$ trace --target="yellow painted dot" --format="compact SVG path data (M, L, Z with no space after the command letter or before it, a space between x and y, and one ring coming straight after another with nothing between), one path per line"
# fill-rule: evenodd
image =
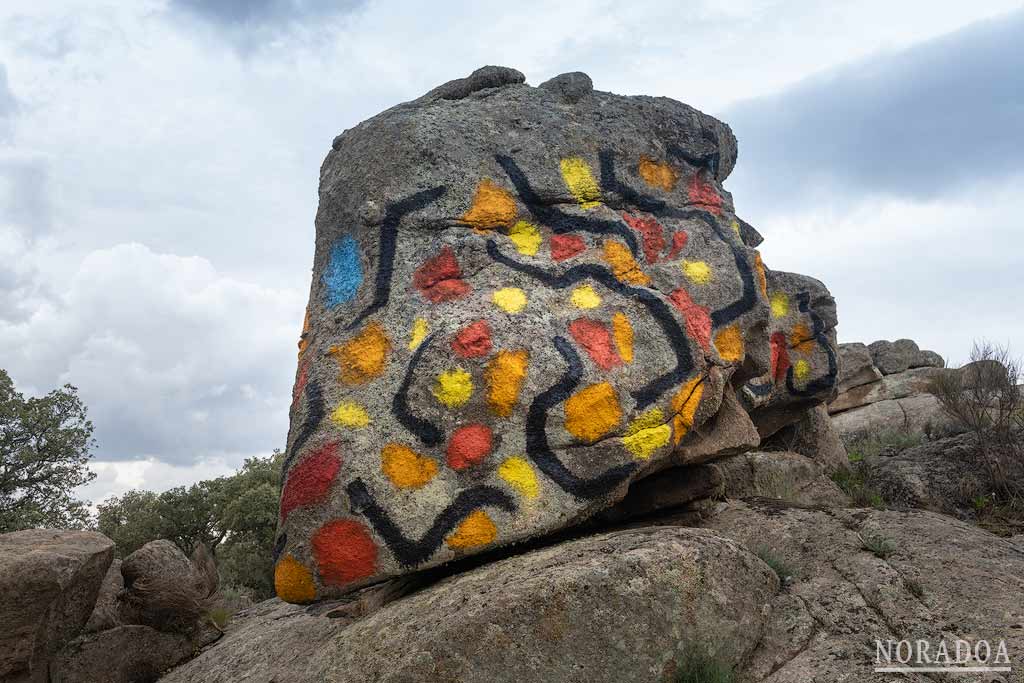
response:
M620 422L622 413L617 394L610 383L599 383L587 387L572 395L565 403L565 428L573 436L585 442L593 443L606 434Z
M710 282L712 277L712 271L706 262L702 261L696 261L684 260L681 265L684 274L689 280L695 284L706 284Z
M468 401L472 394L473 386L470 373L460 368L454 368L438 375L432 392L439 401L451 409L460 406Z
M470 209L463 216L462 221L478 229L484 229L509 226L515 219L517 212L514 199L510 193L488 179L483 179L477 187Z
M627 316L621 312L616 312L613 316L612 320L613 334L617 349L622 360L627 363L632 363L634 356L634 332L631 324Z
M410 341L408 347L410 351L414 351L422 342L428 334L428 326L427 321L423 318L416 318L413 324L411 332Z
M811 371L811 367L807 360L801 359L794 364L794 375L797 380L803 380L807 378Z
M543 239L540 232L537 227L526 221L519 221L509 230L509 237L515 245L518 252L522 254L531 256L535 255L538 251Z
M639 459L649 459L656 450L668 444L671 437L671 427L666 423L662 410L655 408L640 415L631 422L623 439L623 443L629 452Z
M573 290L571 297L571 301L574 306L581 309L592 309L600 306L602 299L590 284L577 287Z
M537 497L539 492L539 484L534 470L526 460L520 457L510 457L504 461L498 469L499 476L513 487L526 499L533 499Z
M782 292L774 292L770 298L770 306L772 314L774 318L783 318L789 313L789 300L787 295Z
M610 265L614 275L619 281L629 284L648 285L651 281L649 277L641 268L626 245L616 240L606 240L603 245L603 255L606 262Z
M518 313L524 309L527 303L527 298L525 293L522 289L510 287L500 289L495 291L492 296L492 300L494 304L503 310L509 313Z
M581 157L561 159L560 165L562 176L566 186L582 208L591 208L600 204L601 194L599 187L588 164Z
M678 174L673 167L666 162L656 161L646 156L641 156L638 170L641 177L647 184L661 189L667 191L672 191L678 180Z
M311 603L316 598L316 591L311 572L290 554L283 556L276 566L274 574L275 590L278 597L287 602L297 604Z
M331 413L330 419L336 426L355 429L359 429L367 426L370 422L370 417L364 408L355 402L343 402Z
M395 443L389 443L381 450L381 470L396 487L405 489L422 487L434 478L438 470L438 464L432 459L418 454L411 449L403 445Z
M497 538L497 528L487 514L481 510L476 510L468 515L459 525L455 531L446 540L448 546L456 549L477 547L489 544Z
M485 372L485 377L488 387L487 402L492 412L499 417L510 417L516 404L526 375L529 358L529 353L525 350L508 351L503 349L488 362Z
M734 220L731 224L731 228L737 237L741 237L740 225L738 221Z
M734 324L721 329L715 336L714 343L720 357L727 362L738 362L744 358L744 341L738 324Z
M391 347L390 343L380 323L373 320L361 332L343 345L332 347L329 351L338 361L340 369L339 379L345 384L354 385L364 384L381 375L385 368L387 354Z
M674 441L677 445L693 426L694 419L702 397L703 387L703 378L699 375L684 384L672 399L672 409L674 413L673 422Z

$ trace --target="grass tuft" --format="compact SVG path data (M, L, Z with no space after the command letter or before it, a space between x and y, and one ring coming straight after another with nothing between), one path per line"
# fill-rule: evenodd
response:
M679 660L676 674L675 683L736 683L736 675L732 666L720 658L709 654L703 650L695 647L690 647Z

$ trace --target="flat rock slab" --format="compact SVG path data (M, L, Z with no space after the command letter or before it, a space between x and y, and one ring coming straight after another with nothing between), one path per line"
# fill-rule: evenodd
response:
M49 683L137 683L157 680L162 673L190 657L194 651L194 643L188 635L161 632L144 625L125 625L81 636L70 642L51 662Z
M902 432L914 434L924 434L926 430L933 429L936 433L947 434L962 432L963 428L956 425L943 410L937 399L929 394L914 394L901 398L880 401L831 415L832 424L844 440L881 432Z
M338 597L366 585L577 525L622 498L630 483L677 461L698 462L757 443L757 430L725 389L760 377L758 411L782 426L808 407L831 397L837 375L834 301L820 281L767 269L755 247L762 237L739 217L722 183L736 162L736 141L727 124L668 98L620 96L596 90L585 73L563 74L534 89L513 69L489 66L380 114L337 136L321 170L312 286L299 351L275 559L278 596L297 604ZM715 426L710 421L724 409L732 410Z
M465 683L512 680L522 683L559 681L585 683L673 680L677 660L686 647L699 642L733 664L744 659L761 637L767 618L765 607L777 591L778 578L750 552L710 531L660 526L609 533L565 543L496 562L444 580L351 623L311 615L310 610L274 602L262 607L210 650L161 679L166 683L216 683L243 680L253 683L352 682L376 681L381 683L458 681Z
M1024 648L1024 550L1017 544L950 517L923 511L907 512L811 508L762 501L725 503L704 526L781 561L795 576L773 602L771 623L763 641L748 660L740 680L769 683L890 683L895 680L925 682L931 679L919 674L875 674L875 639L924 639L932 642L933 654L940 638L955 647L955 639L986 640L994 646L1004 639L1015 671L983 678L966 674L941 680L974 681L978 680L1020 683L1024 678L1019 659ZM864 539L879 539L891 553L882 558L865 548Z
M926 394L930 380L938 374L951 371L939 368L923 367L907 370L899 373L886 375L877 381L863 384L839 394L828 406L828 411L833 414L885 400L899 399L916 394Z
M35 680L52 655L82 630L89 618L114 552L114 543L102 534L86 531L59 531L35 529L0 535L0 670L0 681Z

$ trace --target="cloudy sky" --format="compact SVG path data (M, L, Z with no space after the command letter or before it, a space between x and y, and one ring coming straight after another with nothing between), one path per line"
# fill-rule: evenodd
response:
M844 3L776 0L454 3L340 0L5 0L0 6L0 362L23 392L36 395L67 381L79 387L97 427L96 480L82 493L94 501L137 485L157 490L232 471L246 458L284 444L297 338L309 285L319 166L335 135L378 111L488 63L517 67L533 85L564 71L585 70L602 91L671 96L728 121L741 141L738 167L727 183L741 215L765 234L764 259L773 268L809 273L826 281L839 303L841 341L909 337L955 361L963 360L973 338L985 337L1024 353L1024 49L1024 8L1013 1L867 0Z

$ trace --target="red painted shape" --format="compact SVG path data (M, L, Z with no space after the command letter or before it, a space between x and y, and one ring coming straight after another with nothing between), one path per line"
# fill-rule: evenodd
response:
M493 445L493 437L491 429L485 425L477 424L471 424L459 428L453 433L447 449L447 463L452 469L461 470L481 462L491 452Z
M701 172L697 172L692 177L688 186L688 197L691 204L699 205L711 212L717 215L721 212L722 199L717 193L714 188Z
M698 341L705 352L709 351L711 330L710 310L693 302L686 290L680 288L672 292L669 298L673 305L684 315L687 334Z
M376 571L378 549L365 526L356 520L335 520L327 523L314 534L311 540L313 554L317 562L320 575L324 583L332 585L344 585L373 575Z
M309 505L319 502L326 496L341 466L341 461L337 453L338 443L328 443L293 467L288 474L281 498L280 511L282 521L286 519L289 512L297 507Z
M682 229L673 234L672 239L672 245L668 257L670 259L675 259L685 247L688 240L688 233Z
M486 356L492 350L491 329L486 320L479 320L462 329L451 343L452 348L455 353L464 358L472 358Z
M300 365L299 374L293 389L293 399L292 404L293 408L301 395L308 381L310 359L306 358Z
M635 217L623 212L622 217L630 227L641 234L644 254L647 262L652 264L657 262L666 245L664 234L664 229L653 217Z
M550 244L551 257L556 261L562 261L573 257L582 252L586 249L586 244L583 239L578 236L569 234L560 235L556 234L551 237Z
M454 300L469 293L471 287L462 280L461 269L450 246L445 246L438 255L426 261L414 272L413 279L414 286L420 291L423 296L433 303L437 303Z
M772 377L775 383L779 383L783 381L790 366L790 361L788 353L787 338L783 332L775 332L770 336L771 358L771 371Z
M576 343L584 349L595 363L603 370L608 371L624 363L614 348L612 335L608 328L602 323L588 318L580 318L569 324L569 331Z

